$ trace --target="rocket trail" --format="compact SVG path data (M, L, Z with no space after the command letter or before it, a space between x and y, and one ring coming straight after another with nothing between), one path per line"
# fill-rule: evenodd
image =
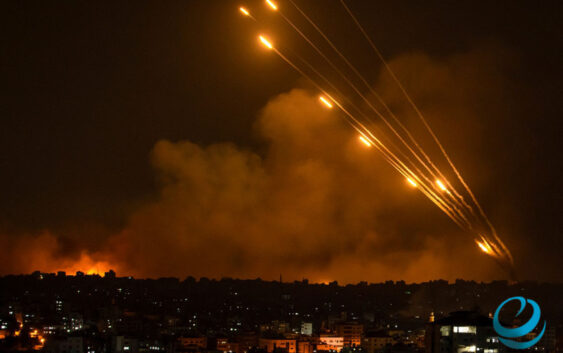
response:
M332 107L333 109L333 106L325 97L321 96L320 95L319 99L324 105L331 109Z
M364 94L359 90L341 70L337 68L333 61L330 60L291 20L284 15L282 11L278 10L277 13L316 51L361 98L397 137L400 141L424 168L430 173L432 178L438 178L430 168L395 129L378 109L374 107ZM314 22L293 2L292 3L298 10L315 28L331 46L357 74L367 86L370 86L367 82L355 68L338 50ZM451 193L448 193L447 196L449 200L448 203L453 202L452 206L460 216L466 223L471 224L464 212L464 207L469 205L458 202L460 201L453 197ZM394 118L407 133L408 131L394 115L381 98L379 98L385 105ZM418 147L422 152L428 161L428 157L417 144ZM459 195L451 185L450 186L455 195ZM378 98L379 97L374 90L368 87ZM444 176L438 170L438 174L445 180ZM473 214L472 209L469 207L469 214ZM369 121L371 121L370 117L364 116ZM408 162L414 165L407 156ZM430 160L431 166L437 169ZM399 152L404 156L403 152Z
M409 148L410 151L417 159L431 174L433 178L439 177L447 181L445 177L427 155L416 140L404 125L400 121L381 97L372 87L358 70L334 44L322 30L293 0L289 0L290 2L307 21L310 25L311 24L333 50L346 64L361 81L365 86L385 109L394 121L407 136L410 141L414 144L416 148L421 154L429 165L438 175L438 176L424 163L416 153ZM463 206L467 207L470 213L475 217L473 210L465 201L461 195L457 192L453 186L448 183L448 187L452 190L457 199L453 202L461 202ZM398 137L402 139L398 133L394 129L379 112L375 113L380 116L386 124ZM293 23L284 17L287 22L304 37L305 37ZM406 143L404 144L408 147Z
M385 125L395 138L400 142L400 146L395 145L392 138L375 126L369 115L324 74L297 53L292 53L305 68L301 67L280 51L269 38L261 35L257 38L267 49L272 50L283 60L301 75L310 81L322 94L319 98L320 103L327 109L338 107L351 127L358 132L360 141L367 147L375 147L387 162L404 177L410 186L420 191L464 231L478 235L474 242L482 252L490 256L504 269L513 274L513 258L508 249L502 241L474 195L424 117L366 32L343 0L341 4L370 45L409 103L413 108L465 190L470 197L472 204L478 209L478 215L473 208L455 188L436 165L411 133L353 64L334 44L315 22L291 0L289 1L307 21L321 36L361 83L373 96L398 128L391 123L382 112L377 109L351 78L347 75L298 27L282 12L273 0L264 0L267 6L281 16L284 21L315 51L346 84ZM258 22L245 7L240 7L238 11ZM378 130L378 138L372 131ZM334 94L330 95L327 89L331 90ZM485 233L482 227L489 228Z
M259 35L259 39L262 44L269 49L274 49L273 45L263 36L261 35Z
M336 92L350 105L364 117L368 120L370 120L357 106L347 99L346 95L342 94L339 89L334 86L329 80L304 59L298 56L298 59L304 64ZM283 55L278 50L278 54L291 66L295 69L303 76L307 78L316 85L319 90L324 90L315 81L294 63L289 60L285 55ZM433 183L423 174L401 150L395 147L400 154L425 178L429 186ZM324 55L299 29L295 26L292 26L297 32L313 46L320 55ZM271 50L272 46L263 36L260 41ZM437 201L436 199L436 195L433 191L434 196L428 195L427 196L436 203L443 203L443 200ZM338 70L327 57L324 58L331 64L334 69ZM405 177L415 173L409 172L405 173ZM290 20L286 18L286 22L292 24ZM355 124L361 124L356 118ZM364 130L368 129L362 125ZM393 163L394 168L398 166ZM440 204L440 208L445 207ZM460 213L457 209L455 213ZM465 218L465 223L469 223ZM466 216L461 215L462 219ZM351 118L352 114L348 113ZM391 142L392 146L395 144ZM422 181L418 180L421 184ZM386 153L383 150L382 153Z
M388 64L382 54L353 13L346 4L344 0L340 0L342 5L364 37L370 45L383 64L387 71L400 89L410 104L440 150L458 179L464 187L466 191L470 196L473 202L477 208L482 218L483 218L490 229L493 236L503 250L504 254L512 266L513 262L513 258L509 250L498 236L494 227L485 213L477 199L457 168L455 166L450 157L418 107L414 102L402 84Z
M271 0L265 0L265 1L268 5L269 6L274 10L277 10L278 9L276 4Z
M391 165L396 169L401 168L402 173L406 178L410 175L416 178L418 182L421 186L420 190L426 196L444 212L463 230L468 230L471 228L469 220L465 216L455 205L452 205L439 195L434 185L419 169L415 167L417 172L429 183L427 184L422 180L403 162L378 139L373 135L371 131L352 114L335 100L332 101L353 121L352 125L365 137L367 138L366 134L369 135L369 140L373 139L377 141L377 145L381 147L380 151L384 154L390 156L389 158L395 162ZM287 63L316 86L320 91L328 95L323 88L317 82L277 49L273 48L276 53ZM407 158L408 162L411 159ZM264 42L263 44L267 46Z
M462 229L467 230L467 226L462 218L452 210L431 188L424 184L422 180L405 165L378 139L356 118L336 101L331 99L346 115L349 118L348 121L360 134L375 146L384 156L389 163L405 177L413 176L421 186L420 190L457 224ZM276 48L272 46L270 42L267 41L262 43L269 47L268 43L272 48L284 61L312 83L324 94L330 97L319 84L300 68L296 65Z
M367 97L359 91L355 84L351 82L347 75L337 68L333 61L328 58L295 24L280 11L277 11L280 15L305 41L316 51L363 100L398 138L402 143L413 155L424 168L431 173L433 178L437 177L434 173L419 156L408 144L389 122L379 110L373 106ZM338 50L322 31L294 2L290 0L290 1L296 8L320 34L339 55L352 69L361 79L364 83L379 99L400 125L406 132L407 130L394 115L391 111L375 91L370 86L353 65ZM439 173L441 177L445 179L441 173ZM430 160L426 155L426 159ZM436 169L436 166L431 165Z

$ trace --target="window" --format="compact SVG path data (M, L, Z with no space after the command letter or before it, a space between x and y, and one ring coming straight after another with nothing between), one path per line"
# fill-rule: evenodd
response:
M441 327L440 328L440 332L442 336L449 336L451 331L451 326L443 326Z
M476 327L474 326L454 326L453 330L455 334L456 333L468 333L475 334L476 332Z

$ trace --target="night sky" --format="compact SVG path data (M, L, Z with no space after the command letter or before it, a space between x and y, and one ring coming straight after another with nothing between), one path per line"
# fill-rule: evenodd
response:
M262 277L347 282L393 280L420 281L439 278L488 280L505 277L493 261L479 252L471 238L461 232L429 201L404 185L404 180L374 152L360 148L354 134L336 114L318 106L317 92L284 62L258 45L256 38L260 28L299 52L302 48L284 24L258 0L243 3L262 19L258 26L238 14L239 1L102 1L3 1L0 24L2 34L0 161L0 274L64 270L102 271L113 267L121 275L155 276ZM561 225L562 117L563 7L560 2L384 1L349 0L349 4L425 114L513 254L519 279L563 281ZM381 66L350 22L338 1L296 1L356 61L378 92L402 109L381 70ZM289 2L279 0L282 9L291 7Z

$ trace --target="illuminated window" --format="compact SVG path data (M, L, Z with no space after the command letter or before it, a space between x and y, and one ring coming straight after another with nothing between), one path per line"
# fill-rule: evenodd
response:
M468 333L475 334L476 332L476 327L474 326L454 326L453 330L455 334L456 333Z
M451 331L451 326L442 326L440 329L441 335L444 336L449 336Z

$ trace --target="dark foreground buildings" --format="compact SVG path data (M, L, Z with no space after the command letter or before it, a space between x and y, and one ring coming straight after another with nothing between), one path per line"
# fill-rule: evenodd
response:
M492 326L492 319L473 311L459 311L453 313L449 316L428 324L426 331L426 353L463 352L496 353L504 352L504 346L500 343L496 334Z
M533 349L539 352L561 352L563 313L563 286L559 284L522 283L512 284L501 281L489 283L435 281L418 284L393 282L339 286L336 282L325 284L309 284L306 280L287 283L273 281L193 278L189 277L182 281L174 278L163 278L155 280L138 280L128 277L118 279L112 271L105 276L77 274L69 277L65 273L49 274L37 272L31 275L0 277L0 352L43 351L57 353L146 352L287 353L338 353L421 352L435 353L450 352L501 353L506 351L492 328L490 314L506 298L517 295L533 298L542 306L542 318L548 321L548 329L543 339Z

